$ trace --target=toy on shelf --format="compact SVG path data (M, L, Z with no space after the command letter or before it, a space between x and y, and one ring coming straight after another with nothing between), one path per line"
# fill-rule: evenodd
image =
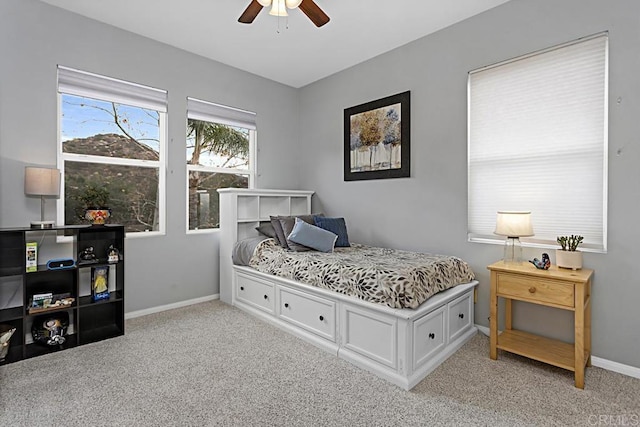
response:
M108 283L108 278L109 266L103 266L101 267L92 267L91 272L92 279L91 280L91 292L93 301L97 301L109 298Z
M65 311L52 314L42 315L35 318L32 327L32 335L34 342L48 346L60 345L65 343L66 339L67 330L69 326L69 313Z
M86 264L91 264L99 262L94 252L94 247L90 246L82 250L78 255L78 263L79 265Z
M4 360L8 353L9 346L10 344L10 340L12 336L16 330L16 328L10 325L0 325L0 362Z

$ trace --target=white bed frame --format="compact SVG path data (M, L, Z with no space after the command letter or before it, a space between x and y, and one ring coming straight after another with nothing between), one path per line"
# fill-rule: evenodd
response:
M231 304L383 378L407 390L413 387L478 332L474 324L474 300L477 281L460 285L437 294L429 299L417 309L394 309L286 279L262 273L248 267L234 266L230 260L234 242L258 234L255 229L261 221L269 221L269 215L301 215L311 213L311 191L228 189L220 189L220 299Z

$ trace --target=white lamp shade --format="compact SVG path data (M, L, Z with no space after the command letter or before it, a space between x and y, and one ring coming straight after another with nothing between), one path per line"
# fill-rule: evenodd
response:
M272 7L269 13L270 15L277 16L288 16L288 14L286 10L285 1L286 0L273 0L272 5Z
M531 212L517 211L499 211L497 214L496 228L494 234L510 237L528 237L534 235L531 219Z
M257 0L259 4L263 6L263 7L267 7L271 5L272 1L273 0Z
M58 197L60 193L60 172L58 169L35 167L25 167L25 174L24 189L25 195L36 196L53 196Z
M298 7L302 2L302 0L285 0L285 1L287 8L292 9L294 9Z

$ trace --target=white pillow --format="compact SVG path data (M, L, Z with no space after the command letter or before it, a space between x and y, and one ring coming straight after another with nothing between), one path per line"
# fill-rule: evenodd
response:
M334 246L338 236L337 234L307 223L299 218L295 218L295 223L293 228L287 239L299 244L303 245L322 252L333 252Z

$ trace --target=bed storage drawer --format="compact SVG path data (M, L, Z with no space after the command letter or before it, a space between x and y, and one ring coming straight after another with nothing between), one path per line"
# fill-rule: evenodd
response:
M246 275L238 273L237 275L236 292L236 298L240 301L267 312L273 314L275 308L274 289L274 285L270 282Z
M446 341L445 328L446 324L445 320L446 306L443 306L415 321L413 327L413 341L414 345L413 352L413 368L416 369L425 363L430 360L431 356L445 347Z
M308 331L312 332L324 338L335 342L336 336L336 307L335 302L326 299L287 288L278 287L279 299L279 304L277 314L280 318Z
M473 314L472 311L472 293L467 293L448 304L449 328L449 340L450 342L456 339L471 327Z

